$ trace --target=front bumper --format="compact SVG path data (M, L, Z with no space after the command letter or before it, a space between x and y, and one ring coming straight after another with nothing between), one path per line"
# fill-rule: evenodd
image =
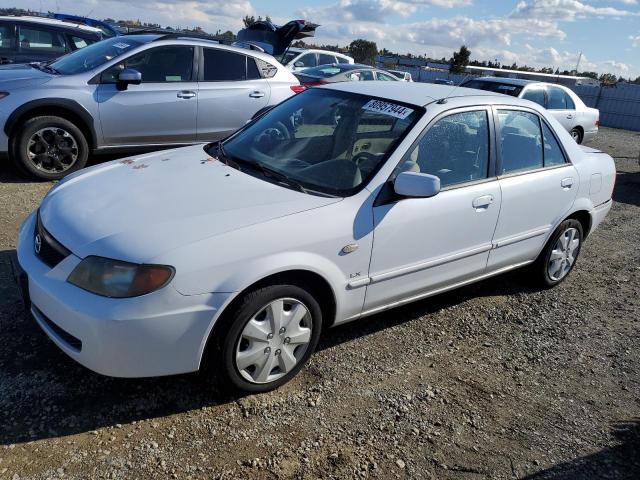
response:
M177 374L198 370L208 335L222 308L227 302L231 294L208 294L189 296L182 295L170 285L150 294L135 298L117 299L106 298L85 291L67 282L66 278L81 259L71 254L52 269L35 256L33 245L33 233L35 225L35 215L31 214L21 228L18 241L17 254L19 264L28 277L28 294L31 312L39 325L55 344L77 362L98 373L116 377L147 377Z

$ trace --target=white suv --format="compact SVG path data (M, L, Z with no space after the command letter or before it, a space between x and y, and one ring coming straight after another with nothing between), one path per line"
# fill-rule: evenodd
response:
M354 59L346 55L336 52L313 49L289 48L279 59L283 65L293 71L298 71L314 67L320 65L341 63L348 64L354 64Z

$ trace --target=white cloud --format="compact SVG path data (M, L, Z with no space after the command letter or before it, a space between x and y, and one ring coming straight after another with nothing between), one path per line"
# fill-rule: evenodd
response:
M630 40L633 47L639 47L640 45L640 35L636 36L629 36L629 40Z
M331 18L335 21L383 21L390 16L396 16L407 17L415 13L419 8L431 6L446 8L452 8L470 5L472 0L340 0L335 3L319 7L304 8L300 10L301 16L313 20L319 18Z
M513 18L533 18L552 19L555 21L572 21L578 18L589 16L612 17L624 17L640 15L640 12L636 12L614 8L609 6L603 7L594 6L577 0L522 0L516 6L510 16Z
M608 60L602 63L606 66L611 70L613 70L612 74L613 73L625 74L631 70L631 67L625 63L617 62L613 60Z

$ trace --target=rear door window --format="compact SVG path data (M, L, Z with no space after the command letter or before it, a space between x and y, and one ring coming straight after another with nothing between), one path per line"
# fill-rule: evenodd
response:
M38 27L27 26L18 25L18 42L19 48L22 53L31 52L35 53L64 54L66 51L66 43L64 35L55 31Z
M538 116L529 112L513 110L498 110L498 118L500 129L500 143L502 167L500 174L510 174L543 168L543 140Z
M203 81L240 81L247 80L247 56L234 52L218 49L204 48L204 62ZM251 73L254 78L257 72L251 67Z
M391 77L393 76L381 72L377 72L376 75L378 80L385 81L395 81L398 80L394 77Z
M561 165L567 163L563 152L557 140L549 127L542 121L542 126L544 146L544 166L547 167Z

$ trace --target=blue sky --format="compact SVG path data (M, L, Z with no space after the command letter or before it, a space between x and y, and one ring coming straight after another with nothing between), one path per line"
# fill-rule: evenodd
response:
M472 50L472 58L498 60L509 65L513 63L574 69L579 53L583 53L580 69L607 72L634 78L640 75L640 0L315 0L279 1L271 0L0 0L0 6L16 6L91 15L97 17L133 18L181 27L200 26L212 32L217 29L238 31L244 14L270 15L274 21L281 22L295 18L304 18L322 24L317 33L317 42L347 44L355 38L364 38L376 41L378 47L401 52L448 58L464 42Z

